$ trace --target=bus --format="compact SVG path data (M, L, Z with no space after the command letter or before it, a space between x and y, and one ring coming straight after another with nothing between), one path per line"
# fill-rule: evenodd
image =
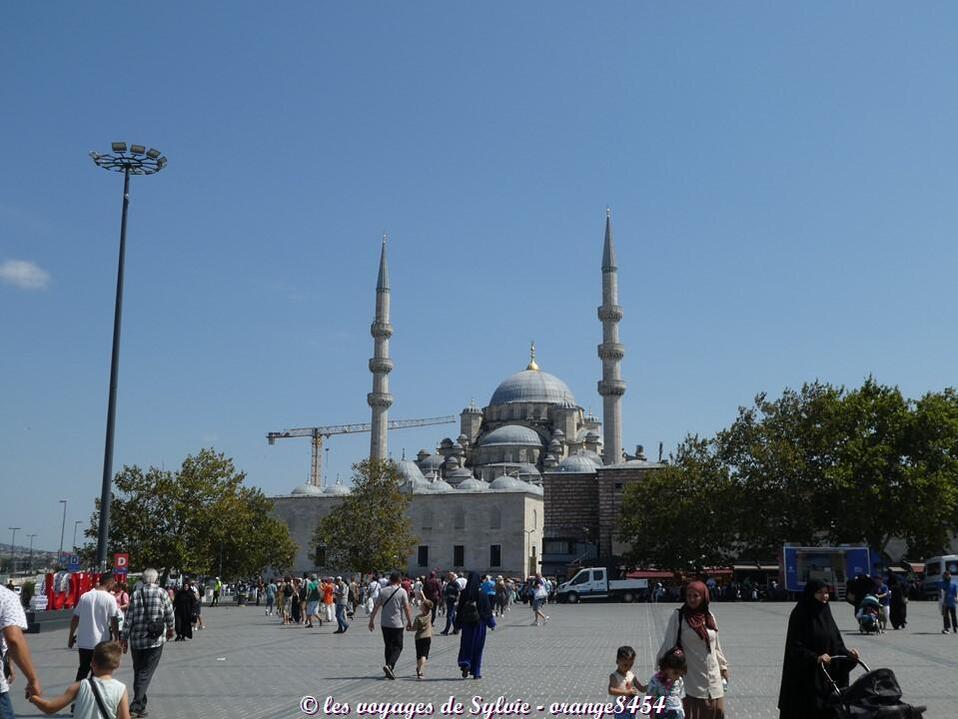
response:
M932 557L926 560L924 573L923 588L926 598L935 599L939 596L940 583L944 572L949 571L958 582L958 555L952 554Z

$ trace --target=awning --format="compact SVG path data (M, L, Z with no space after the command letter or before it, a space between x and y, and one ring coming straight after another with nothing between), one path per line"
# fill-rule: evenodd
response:
M634 570L626 574L627 579L672 579L676 576L674 572L662 570L641 569L643 570Z
M735 571L754 571L777 572L780 568L778 564L741 564L737 565L733 565L732 569Z

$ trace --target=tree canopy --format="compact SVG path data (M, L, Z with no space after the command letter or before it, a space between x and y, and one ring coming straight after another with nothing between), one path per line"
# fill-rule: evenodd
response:
M766 558L776 557L783 544L862 543L884 552L892 538L904 539L913 557L942 552L955 530L958 507L958 395L951 389L909 401L897 389L868 378L861 387L850 390L818 382L806 384L799 390L786 389L777 400L760 393L751 407L741 407L734 422L711 438L688 437L677 450L669 466L644 482L626 488L619 537L632 545L630 561L678 569L724 563L737 557Z
M356 571L362 574L403 567L418 539L412 533L406 513L410 497L400 491L403 479L393 461L365 460L353 466L353 489L331 513L322 518L314 534L314 546L323 548L326 557L314 556L316 564Z
M142 569L151 566L166 572L174 569L191 574L205 575L220 574L221 560L223 578L246 577L257 574L266 567L287 568L292 562L297 549L285 525L271 516L272 503L259 489L244 486L245 473L237 471L231 459L210 449L204 449L194 456L188 456L176 473L152 467L145 471L137 466L126 466L115 477L110 519L109 553L128 552L133 569ZM99 518L98 503L85 536L96 538ZM92 560L95 548L88 544L83 553Z

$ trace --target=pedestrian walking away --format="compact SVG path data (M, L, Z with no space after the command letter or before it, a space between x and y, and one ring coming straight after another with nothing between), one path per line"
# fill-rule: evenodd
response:
M79 665L74 681L80 681L86 678L90 673L93 650L102 641L119 639L119 621L121 614L113 592L114 578L111 573L106 573L101 576L97 586L82 595L73 611L67 645L71 649L77 645Z
M408 595L401 586L401 574L395 570L390 576L389 584L379 594L369 620L369 630L374 632L376 615L381 613L380 624L384 642L384 664L382 668L387 679L395 679L395 667L403 648L403 630L413 627L413 619ZM404 614L406 621L402 622Z
M687 665L687 672L684 681L686 695L683 704L687 719L725 719L725 708L723 680L729 680L728 664L721 646L716 619L709 609L710 593L708 588L702 581L694 581L687 586L683 605L671 613L662 643L656 657L656 664L660 666L666 654L676 647L682 649Z
M441 634L447 636L452 628L454 633L459 633L455 626L456 608L461 590L457 581L456 573L450 572L447 583L443 591L443 596L446 607L446 621L445 626Z
M126 686L111 676L121 664L122 648L116 641L105 641L97 644L93 651L91 662L92 676L82 681L78 681L70 685L64 693L58 697L46 699L38 695L30 696L30 701L39 709L47 714L54 714L73 702L72 716L76 719L127 719L131 716L129 708L129 700Z
M176 593L173 600L176 637L174 641L185 641L193 638L192 629L197 601L190 582L187 579Z
M492 612L492 606L488 594L481 588L480 577L477 572L470 572L465 589L461 592L456 611L456 628L461 631L458 665L464 679L471 674L474 679L481 679L481 667L487 628L491 631L496 628L496 622Z
M157 586L158 572L150 567L143 572L143 586L134 592L131 598L131 605L122 635L123 653L130 652L134 669L133 698L130 704L130 712L133 717L146 716L147 692L151 681L160 661L165 641L173 638L175 625L173 605L167 592Z
M349 598L349 586L340 576L335 578L334 591L335 615L338 627L335 633L345 633L349 626L346 620L347 609Z

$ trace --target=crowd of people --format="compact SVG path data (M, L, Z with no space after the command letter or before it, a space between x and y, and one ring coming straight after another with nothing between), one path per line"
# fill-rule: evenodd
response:
M14 716L8 693L15 664L26 679L25 696L41 711L54 714L69 705L74 717L122 719L147 716L148 688L161 660L165 642L191 640L194 629L203 629L202 604L216 605L225 587L216 579L203 582L181 577L176 587L161 588L156 570L147 569L132 590L108 573L101 575L96 587L82 595L73 612L67 640L68 648L76 648L78 665L74 683L58 696L44 696L23 632L27 625L18 594L0 586L0 649L6 662L0 682L0 719ZM412 577L396 572L366 577L283 577L251 584L252 598L283 625L310 627L337 621L337 633L344 634L361 610L368 616L368 629L374 632L378 621L383 641L383 676L395 680L406 633L414 633L416 678L425 678L433 635L458 635L457 667L463 678L481 679L487 634L521 601L529 603L534 625L543 625L550 619L544 610L557 583L538 574L523 580L498 576L432 571L428 576ZM679 608L671 612L656 657L656 671L643 683L632 671L637 651L627 644L618 648L607 694L624 701L620 719L637 715L628 700L642 699L641 707L654 707L654 715L668 719L723 719L730 672L716 618L711 609L713 590L708 580L688 582L682 589ZM850 672L860 657L855 649L847 647L831 613L829 588L818 580L809 580L788 621L778 705L781 719L824 719L833 710L832 689L848 686ZM863 578L854 588L876 598L889 620L905 622L894 597L903 600L904 585L893 580ZM941 585L939 601L946 632L958 631L955 620L958 586L947 573ZM131 656L133 672L132 691L112 676L126 654ZM436 631L438 619L446 622L443 631Z

